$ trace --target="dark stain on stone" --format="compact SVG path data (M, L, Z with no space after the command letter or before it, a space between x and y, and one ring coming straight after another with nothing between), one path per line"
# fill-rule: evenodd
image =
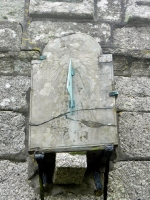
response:
M101 123L90 121L81 120L81 124L82 123L87 126L93 128L97 128L103 126L104 126L106 125Z
M137 1L136 4L140 6L149 6L150 8L150 2L144 1Z

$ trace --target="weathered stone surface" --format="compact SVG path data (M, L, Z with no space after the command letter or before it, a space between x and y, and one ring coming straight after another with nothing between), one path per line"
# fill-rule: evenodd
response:
M12 22L7 23L9 22L7 22L3 23L5 22L0 22L0 51L4 52L7 51L18 51L20 50L21 40L21 36L22 32L21 25L18 24L20 23Z
M85 23L65 22L61 22L39 21L35 21L30 24L28 31L29 36L31 41L35 42L48 43L51 38L56 38L61 37L72 34L77 33L85 33L90 35L96 39L96 40L102 44L107 43L110 37L110 33L111 29L110 30L110 25L106 23L101 23L97 24L91 23Z
M53 188L50 192L51 195L56 196L54 199L58 196L60 199L60 195L58 194L62 194L61 197L63 199L67 198L68 195L65 195L69 192L75 195L77 199L82 199L82 195L84 200L84 198L90 199L90 197L91 197L95 199L99 198L98 197L94 196L94 192L95 194L96 188L95 183L93 177L93 172L91 172L91 173L87 175L87 172L83 179L82 183L80 184L66 184L68 185L62 184L53 184ZM102 174L100 174L102 183L103 185L104 178ZM100 200L103 200L103 195L102 193L99 197Z
M87 167L87 161L86 154L84 155L72 155L68 153L56 153L55 169L53 179L53 183L58 184L81 184L82 181Z
M98 0L97 3L97 11L98 19L100 20L104 20L112 22L120 22L121 20L121 1L119 0L112 1L108 0Z
M91 112L76 112L72 118L72 114L65 114L61 117L57 117L56 119L50 120L50 122L44 123L41 125L36 124L31 126L30 131L30 140L29 147L31 151L37 148L41 148L43 150L53 151L55 150L59 151L68 150L72 150L76 151L80 149L91 149L97 146L101 146L102 147L110 143L117 144L116 121L111 120L116 118L112 113L105 112L105 115L98 110ZM102 118L105 124L100 123ZM99 119L98 116L102 116ZM106 116L109 116L107 120ZM109 121L108 125L106 122ZM88 116L88 120L87 117L85 117Z
M129 111L150 111L149 105L150 101L150 79L147 77L115 77L116 86L115 87L117 91L118 89L119 94L117 99L116 102L116 106L118 110Z
M150 42L149 44L150 36L150 28L148 27L122 27L124 28L119 28L115 29L113 33L114 37L114 44L116 49L117 47L117 51L121 53L125 53L130 50L130 51L137 50L145 50L150 49Z
M93 16L93 9L94 9L92 0L84 0L78 3L75 3L71 1L69 3L67 2L57 2L36 0L31 0L30 3L29 12L32 17L36 16L40 16L40 17L44 16L49 17L75 17L79 18L80 16L81 20L83 18L92 18Z
M114 74L117 76L137 76L141 77L143 76L150 77L150 60L148 59L138 59L132 58L128 56L118 55L114 55L113 58L114 70Z
M19 53L17 57L15 57L14 61L13 72L14 74L21 75L26 75L31 76L31 60L35 59L39 59L39 52L35 51L33 51L25 52L27 51L23 51Z
M150 77L150 60L134 60L136 61L132 62L131 66L131 70L129 71L131 71L131 75L134 76L145 76Z
M25 125L25 119L23 115L21 114L10 112L9 111L5 112L1 111L0 114L0 156L3 156L9 154L14 154L19 153L24 150L25 146L25 131L24 133Z
M132 22L138 24L141 22L146 22L150 20L150 1L148 0L132 0L128 1L128 2L126 6L125 21L126 22Z
M105 63L109 62L112 62L113 61L112 54L104 54L99 57L99 62L103 63L107 62Z
M128 95L130 96L122 95L120 94L117 100L116 106L119 111L136 111L149 112L150 110L149 105L150 101L150 97L135 97Z
M29 183L27 173L27 166L28 166L27 162L23 163L15 163L5 160L1 161L0 162L0 199L3 200L14 200L18 199L27 200L33 200L39 195L35 195L33 190L30 186L29 188Z
M47 59L38 64L33 65L32 85L31 96L30 129L30 148L34 148L32 150L38 147L47 150L58 150L62 149L69 150L69 148L76 149L83 148L91 148L95 146L103 146L112 143L117 144L116 119L114 107L115 107L115 97L109 97L109 92L112 91L113 77L113 69L112 62L108 63L103 63L99 66L98 58L101 54L101 50L99 45L93 38L88 35L78 33L73 35L51 40L42 53L47 56ZM75 71L75 74L73 78L73 91L75 106L72 112L69 107L69 103L70 98L66 88L67 84L68 68L71 57L72 61L72 65ZM39 105L41 105L39 110Z
M13 74L14 73L18 75L26 75L31 76L31 62L29 61L14 60Z
M149 170L150 172L150 161L136 161L138 162L132 161L128 161L130 162L119 162L114 164L114 170L113 170L109 173L108 188L108 195L107 200L132 200L136 199L137 200L143 199L148 200L149 198L149 191L150 175Z
M0 74L3 75L24 75L31 76L31 60L34 59L39 59L39 54L40 53L31 51L29 52L20 52L12 54L8 53L1 53L0 56Z
M114 73L115 76L128 76L132 75L130 73L130 66L129 66L127 58L124 56L118 55L114 55L113 57Z
M52 197L53 196L47 197L45 197L45 200L72 200L70 199L75 200L103 200L103 196L99 197L92 195L79 195L71 193L65 193L67 194L62 194Z
M1 0L0 13L0 21L5 21L3 20L8 21L6 20L11 21L23 22L24 12L24 8L25 0L19 0L19 3L18 0L3 0L2 2Z
M27 111L28 105L27 106L26 93L30 86L30 79L29 77L21 76L11 77L13 76L1 76L0 79L0 94L1 92L0 99L0 109L5 110L22 111Z
M150 117L150 113L146 113L128 112L121 112L119 115L119 142L120 140L119 149L120 153L119 158L120 159L122 159L122 157L120 156L134 158L145 157L149 157L150 147L150 125L149 121Z
M112 54L114 55L117 54L115 55L128 56L126 57L130 56L134 58L141 59L150 59L150 50L148 49L130 49L130 48L128 49L122 48L117 45L117 46L112 45L112 46L108 48L104 47L106 48L103 48L103 53L106 54ZM121 38L120 39L121 41ZM119 41L118 42L119 44Z

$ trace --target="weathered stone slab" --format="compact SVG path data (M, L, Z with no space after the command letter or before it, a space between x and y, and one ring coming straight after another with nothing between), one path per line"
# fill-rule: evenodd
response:
M1 1L0 14L0 21L12 21L23 22L24 12L24 8L25 0L19 0L19 2L18 4L18 0L6 0L4 1L5 0Z
M29 77L21 76L11 77L13 76L1 76L0 81L0 94L1 92L0 99L0 109L5 110L22 111L27 111L28 105L27 106L26 94L30 86L30 79Z
M68 150L72 148L72 150L78 149L78 150L111 144L117 144L117 135L115 105L115 97L109 97L109 92L112 91L113 77L113 73L112 62L99 65L98 60L101 54L101 49L97 42L89 36L85 34L76 34L52 40L51 40L42 53L47 56L47 59L38 64L33 65L31 102L30 123L30 137L29 150L39 148L46 150ZM69 62L71 57L72 61L72 65L75 71L75 74L73 78L73 97L75 101L75 108L71 111L68 103L70 99L66 88Z
M108 0L98 0L97 3L97 12L98 18L99 20L103 20L113 22L120 22L121 20L121 1L119 0L112 1Z
M119 136L120 140L119 150L120 152L119 159L122 159L122 157L130 157L135 158L144 157L149 157L150 145L150 122L149 124L150 113L145 113L127 112L121 112L119 115Z
M110 34L111 30L110 25L106 23L100 23L95 25L94 23L85 23L65 22L60 22L42 21L32 21L30 25L28 30L28 34L30 38L31 41L35 42L46 43L46 45L49 41L49 39L54 38L62 37L68 35L76 33L86 33L90 35L96 39L96 40L102 44L103 44L107 43L110 37L111 33ZM38 32L37 30L38 28Z
M72 1L67 2L63 2L55 1L57 2L47 1L35 0L31 0L30 3L29 12L30 16L34 17L38 16L43 17L41 16L48 17L75 17L83 19L86 18L93 18L93 8L94 10L93 2L94 1L90 0L85 1L85 0L78 2L80 3L76 2L76 3Z
M33 188L31 187L29 187L29 183L28 179L27 170L28 165L27 162L23 163L15 163L5 160L1 161L0 162L0 199L3 200L7 200L26 199L34 199L39 196L35 194L34 193Z
M150 79L147 77L115 77L116 86L115 87L117 91L118 89L119 94L117 99L116 102L116 106L118 110L125 111L146 111L144 112L150 111L149 105L150 101Z
M21 25L18 24L20 23L12 22L0 22L0 51L4 52L7 51L19 51L20 49L21 42L21 38L22 32Z
M146 22L150 20L150 1L148 0L132 0L128 1L128 2L126 6L125 21L126 22L132 22L138 24L141 22Z
M19 153L25 149L25 131L24 133L25 125L25 119L23 115L21 114L10 112L9 111L5 112L1 111L0 114L0 156L5 156L9 154L14 154Z
M150 172L149 174L150 168L150 161L130 161L128 162L119 162L114 164L114 170L113 170L109 173L108 188L108 193L107 200L122 200L145 199L149 199L149 188Z
M130 51L137 50L147 50L149 52L147 49L150 49L150 42L149 44L150 36L150 28L148 27L125 27L123 28L119 28L115 29L113 33L114 37L114 44L115 46L118 50L118 52L126 53L127 51L132 50Z
M112 143L117 144L116 125L112 120L107 124L103 124L95 121L96 116L98 116L100 116L101 112L95 111L92 112L87 112L87 114L84 111L82 115L81 116L80 112L73 117L72 116L71 114L67 114L62 116L56 119L54 119L49 122L42 125L36 126L32 125L30 129L30 148L34 150L35 149L40 148L44 150L48 150L53 151L57 148L57 151L69 151L70 149L75 151L85 149L96 149L93 147L98 146L104 146ZM86 115L91 116L90 120L86 119ZM101 114L101 117L106 119L106 113L105 116ZM85 120L81 117L85 116ZM95 116L94 118L94 114L95 112ZM97 120L98 121L98 117Z
M35 59L39 59L39 53L34 51L35 52L31 51L27 52L26 50L25 52L21 51L23 52L18 52L13 54L9 53L1 53L0 56L0 74L3 75L24 75L31 76L31 60Z
M81 184L82 181L87 167L87 161L86 154L84 155L72 155L68 153L56 153L55 169L53 179L53 183L56 184Z

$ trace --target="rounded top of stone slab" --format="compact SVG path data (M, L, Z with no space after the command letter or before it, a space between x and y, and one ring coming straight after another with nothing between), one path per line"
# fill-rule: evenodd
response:
M94 56L99 56L102 54L102 50L100 46L96 40L92 37L89 35L82 33L76 33L71 35L60 37L62 38L51 39L44 49L42 53L48 57L49 57L49 52L55 53L54 52L56 51L58 54L58 49L60 49L63 51L59 51L62 56L64 54L64 50L67 54L68 53L69 57L72 56L78 56L80 51L82 55L89 53L87 52L91 53L91 52L97 55ZM68 48L68 51L67 50Z

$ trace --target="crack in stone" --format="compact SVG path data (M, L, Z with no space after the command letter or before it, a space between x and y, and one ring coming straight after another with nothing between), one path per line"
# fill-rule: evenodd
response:
M93 128L97 128L103 126L107 126L104 124L100 123L91 121L81 120L81 124L82 123L87 126Z
M61 114L53 118L38 124L30 123L28 124L31 126L39 126L49 122L56 119L61 117L69 113L71 112L69 112L67 113Z
M100 123L91 121L81 120L75 120L71 118L67 117L67 116L66 114L66 119L69 119L70 120L79 122L91 128L97 128L103 126L107 126L104 124Z
M33 124L35 123L29 122L30 127L31 126L39 126L47 123L54 120L63 116L66 116L67 119L71 119L72 118L68 118L67 115L68 114L72 113L73 112L73 113L83 111L97 110L104 109L102 110L107 109L114 109L112 108L106 107L108 108L97 108L85 109L77 110L71 112L67 112L59 115L46 121L42 122L38 124ZM87 127L86 122L85 120L79 121L80 120L75 120L78 121L84 124L84 122ZM96 122L91 122L94 123L98 123ZM106 126L108 125L104 125L102 126ZM96 126L99 127L101 126ZM100 124L99 122L98 124ZM91 127L90 125L89 127Z
M67 117L67 116L66 114L66 119L70 119L70 120L79 122L87 126L87 127L94 128L98 128L104 126L116 126L114 125L108 125L97 122L92 121L80 120L75 120L71 118Z

